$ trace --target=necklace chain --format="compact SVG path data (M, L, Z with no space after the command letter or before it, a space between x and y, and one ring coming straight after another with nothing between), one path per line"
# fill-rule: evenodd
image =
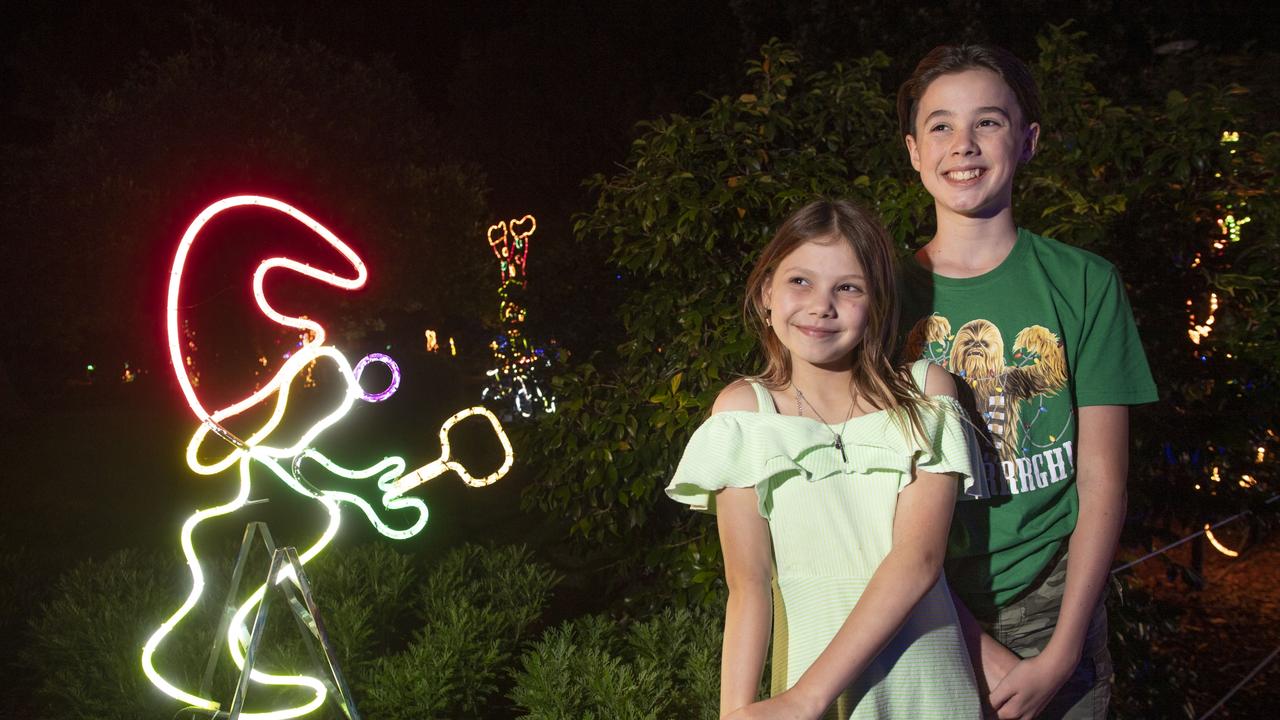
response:
M805 398L801 390L796 386L795 388L797 396L797 415L803 417L803 404L808 404L810 408L816 416L833 436L834 440L833 445L840 452L843 462L848 462L847 455L843 443L842 436L848 422L851 418L855 403L851 403L850 407L845 419L840 428L840 432L836 433L826 421L817 409L812 403Z

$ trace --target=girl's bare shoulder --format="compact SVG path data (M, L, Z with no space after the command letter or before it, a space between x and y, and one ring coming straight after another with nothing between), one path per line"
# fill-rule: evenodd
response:
M729 411L742 411L753 412L758 411L758 402L755 391L748 379L738 379L727 385L718 395L712 407L712 414Z
M925 393L932 396L941 395L956 397L957 392L954 376L944 368L934 363L929 363L926 374Z

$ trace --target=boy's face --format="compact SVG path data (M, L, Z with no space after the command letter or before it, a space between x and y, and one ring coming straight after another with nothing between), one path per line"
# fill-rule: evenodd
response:
M1014 91L995 73L985 69L972 69L937 77L918 101L914 133L905 137L912 165L920 173L923 184L934 198L940 224L949 215L973 218L991 218L1010 207L1012 184L1018 164L1029 160L1034 153L1039 132L1038 124L1025 125Z

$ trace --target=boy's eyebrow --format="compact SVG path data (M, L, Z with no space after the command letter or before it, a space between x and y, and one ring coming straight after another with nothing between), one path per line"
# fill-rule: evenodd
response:
M977 114L990 113L996 113L1002 115L1007 119L1011 119L1011 116L1005 108L998 106L985 106L977 109Z
M1005 108L998 106L984 106L976 109L976 114L993 113L997 113L1011 120L1011 115ZM944 109L938 109L929 114L925 119L925 123L936 117L951 117L955 115L952 111Z

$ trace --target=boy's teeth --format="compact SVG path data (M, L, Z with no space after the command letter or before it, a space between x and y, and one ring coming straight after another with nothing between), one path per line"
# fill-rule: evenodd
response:
M966 180L973 179L979 176L982 172L978 169L971 169L973 170L961 171L953 171L947 174L953 179L958 180Z

